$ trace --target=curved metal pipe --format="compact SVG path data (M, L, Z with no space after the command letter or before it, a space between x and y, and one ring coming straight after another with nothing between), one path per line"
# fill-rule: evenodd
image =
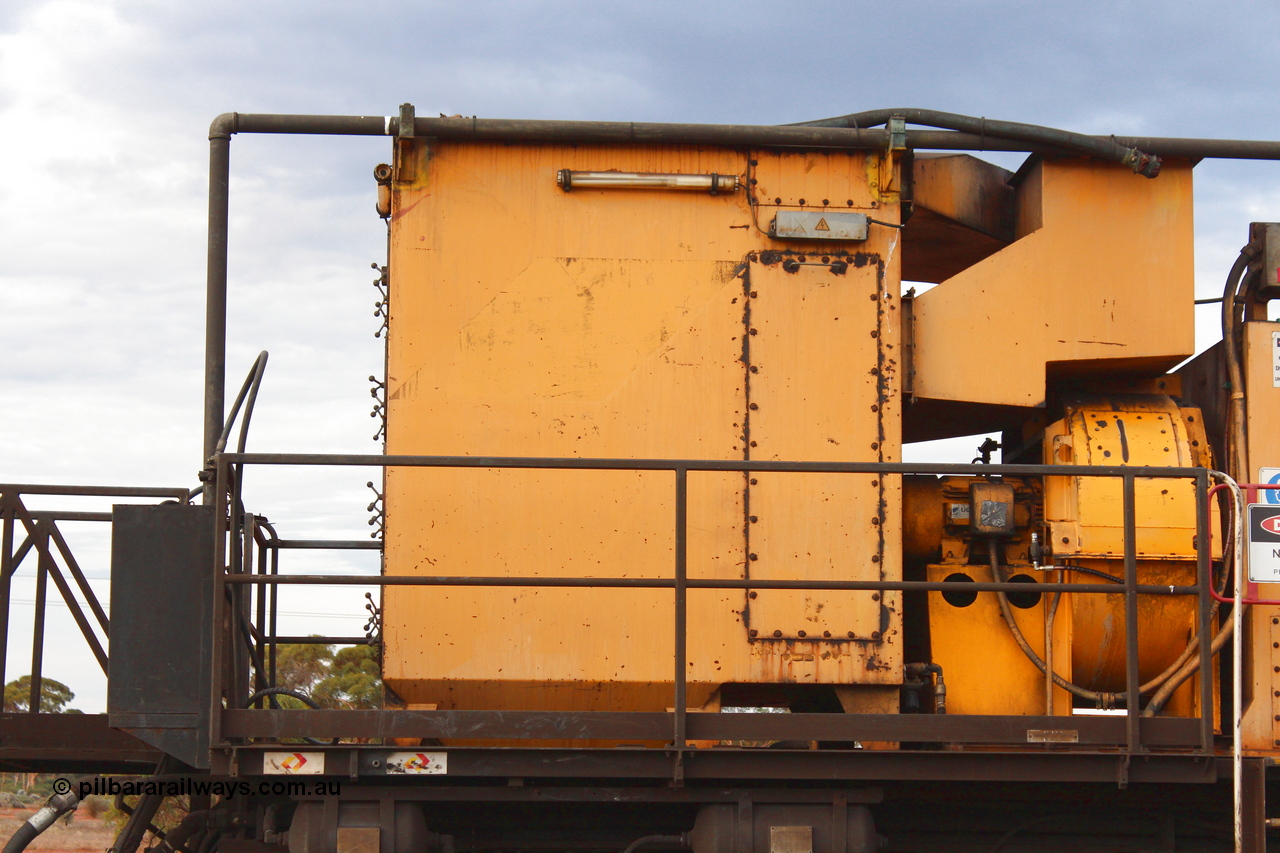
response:
M893 118L901 118L908 122L993 137L1051 146L1120 163L1149 178L1157 176L1161 167L1159 157L1120 144L1109 138L1102 138L1036 125L996 120L926 109L906 108L872 110L801 123L797 126L866 128L884 124Z
M641 847L655 844L676 845L687 849L690 845L688 833L680 835L651 835L642 837L632 842L624 849L623 853L633 853Z

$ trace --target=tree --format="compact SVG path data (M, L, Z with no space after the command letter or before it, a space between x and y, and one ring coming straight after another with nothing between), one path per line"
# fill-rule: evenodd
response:
M329 645L298 643L277 646L276 686L287 688L307 696L323 707L369 709L382 707L382 690L380 660L376 647L365 645L335 648ZM296 707L288 697L282 697L278 700L282 707Z
M285 687L309 695L318 683L329 674L335 651L331 645L308 643L278 644L276 659L276 686Z
M326 707L337 708L372 709L382 707L382 689L380 665L377 648L371 645L359 645L340 648L334 656L330 668L330 673L316 685L313 697L318 703Z
M65 706L74 698L75 694L67 685L48 677L41 677L40 713L82 713L75 709L69 709ZM4 685L3 710L7 712L25 712L29 710L31 686L31 675L25 675Z

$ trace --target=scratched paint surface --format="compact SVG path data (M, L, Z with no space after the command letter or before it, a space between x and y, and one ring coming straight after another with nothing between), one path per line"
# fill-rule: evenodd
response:
M713 197L696 193L560 189L553 180L557 169L738 174L746 180L753 154L716 148L456 144L419 147L416 180L396 187L391 238L388 453L721 459L750 459L748 367L744 358L753 253L804 249L771 240L761 231L744 192ZM407 701L469 708L657 709L671 706L673 597L668 590L391 588L386 595L384 672L389 684ZM668 472L390 469L387 476L386 571L391 574L671 577L674 566L674 476ZM821 604L859 632L861 643L805 640L788 644L750 640L744 590L689 592L689 701L699 706L727 681L897 681L900 657L870 639L886 612L865 593L823 593ZM877 360L876 311L894 310L871 301L876 261L838 277L824 313L857 301L857 362L840 365L789 404L814 410L789 441L784 420L771 427L772 458L865 460L897 459L896 442L870 447L882 425L863 398L877 383L852 383ZM742 579L749 563L744 476L693 472L689 477L689 576ZM892 198L891 189L868 186L868 174L885 175L877 157L787 153L759 158L760 179L838 198L839 209L870 210ZM797 508L832 498L869 520L891 483L842 494L817 477L793 492ZM847 354L835 333L802 324L794 332L794 369ZM844 550L823 565L824 576L880 576L878 533L869 549ZM883 229L853 250L888 259L894 232ZM805 297L807 274L776 283L800 302L822 303L819 292ZM846 435L854 411L866 436L832 446L827 433ZM774 564L778 576L815 570L817 563ZM897 512L890 512L883 535L897 542ZM897 295L896 267L890 267L884 289ZM898 434L893 406L885 414L891 435ZM890 608L888 633L898 631L899 616ZM839 411L840 423L816 428Z

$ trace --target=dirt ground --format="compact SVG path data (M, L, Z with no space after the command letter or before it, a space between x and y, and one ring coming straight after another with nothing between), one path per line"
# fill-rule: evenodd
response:
M100 818L91 818L79 813L75 813L69 826L62 818L49 828L29 845L28 850L38 850L47 853L69 853L73 851L104 851L113 844L115 832L113 827ZM0 808L0 845L8 840L20 825L24 822L38 809L38 805L27 809Z

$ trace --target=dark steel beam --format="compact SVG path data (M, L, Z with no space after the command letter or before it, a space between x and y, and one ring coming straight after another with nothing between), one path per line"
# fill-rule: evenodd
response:
M416 737L462 739L483 738L541 740L594 739L670 742L676 714L652 712L576 712L349 710L227 710L222 713L224 737L233 738L359 737L364 738ZM686 737L696 740L737 741L875 741L1023 745L1040 755L1046 752L1039 739L1045 731L1073 738L1077 747L1124 746L1127 736L1126 719L1119 716L1044 717L953 715L851 714L766 714L724 713L687 715ZM1200 742L1197 719L1157 717L1144 720L1141 745L1150 748L1192 748ZM1069 749L1057 743L1054 749Z
M0 492L11 494L80 496L176 498L185 501L189 491L183 488L99 486L70 486L31 484L0 483Z
M371 540L313 540L261 539L262 548L269 549L326 550L381 550L383 546L382 542Z
M469 802L677 803L735 803L744 797L766 803L832 803L833 791L829 788L708 787L684 788L650 786L606 787L576 785L486 786L414 785L394 788L394 799L404 801ZM885 798L881 787L852 787L840 786L838 790L850 804L878 804ZM384 785L343 785L343 796L355 801L376 801L387 797L389 788ZM301 795L298 799L313 799Z
M1060 783L1071 782L1115 783L1119 753L1074 754L1058 752L1028 753L877 750L828 751L824 750L711 749L686 751L685 780L692 784L703 780L720 785L732 780L823 781L844 786L882 780L975 782L996 781ZM528 779L599 780L611 786L626 780L669 781L671 762L666 750L512 748L449 748L449 778L416 777L414 786L396 787L397 793L429 788L436 778L447 788L451 778L485 778L505 782L512 777ZM1132 763L1130 783L1210 784L1218 781L1222 769L1214 759L1154 754ZM255 746L214 751L213 774L226 774L234 768L240 775L255 776L262 772L262 753L280 748ZM379 752L367 751L362 762L360 751L337 746L326 750L327 761L340 768L356 767L362 777L373 770L371 763ZM476 792L476 799L485 799L486 792Z
M127 763L130 767L120 769L151 772L160 756L159 751L118 730L109 728L106 714L49 714L3 713L0 717L0 769L38 772L44 768L66 770L82 773L103 772Z

